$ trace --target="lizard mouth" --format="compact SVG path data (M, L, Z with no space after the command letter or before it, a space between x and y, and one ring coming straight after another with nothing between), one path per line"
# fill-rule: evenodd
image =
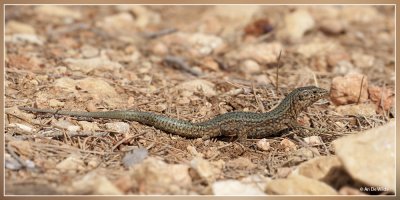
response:
M322 93L321 97L329 97L329 92L330 91L326 90Z
M329 91L325 89L323 89L321 88L319 92L319 96L322 97L328 97L329 95Z
M316 101L319 102L327 102L325 101L329 99L329 97L330 92L329 91L325 89L322 89L318 92L320 92Z

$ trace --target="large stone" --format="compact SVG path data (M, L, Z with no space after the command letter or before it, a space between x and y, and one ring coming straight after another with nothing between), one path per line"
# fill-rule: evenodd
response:
M177 164L168 164L163 161L153 157L148 157L141 163L134 166L130 168L131 177L139 184L139 193L144 194L187 194L188 190L191 185L191 178L188 173L189 169L189 165Z
M386 125L372 129L366 131L358 134L347 136L334 141L333 143L337 157L339 157L348 173L355 179L369 186L382 187L394 191L396 183L395 182L396 167L395 163L396 159L396 147L395 143L396 139L395 134L395 121L391 121Z
M221 181L218 181L212 184L212 190L214 195L265 195L265 194L262 190L255 186L250 184L241 182L236 180L225 180Z
M292 173L297 173L300 175L310 178L318 180L320 180L326 177L333 168L336 168L341 167L341 163L337 156L333 155L334 156L325 156L317 157L313 159L307 161L299 165L298 168Z
M342 187L352 183L353 181L351 177L346 172L342 164L339 159L335 154L331 156L320 156L305 162L299 165L292 173L293 174L301 175L309 178L325 182L327 184L336 189L342 188Z
M279 179L273 180L269 182L266 188L266 194L291 195L335 195L338 193L332 188L323 182L305 177L300 175L292 175L285 179Z
M69 192L72 194L83 194L102 195L123 195L122 191L117 188L109 179L102 174L100 174L94 171L88 173L82 177L78 180L73 182L72 185L72 191Z

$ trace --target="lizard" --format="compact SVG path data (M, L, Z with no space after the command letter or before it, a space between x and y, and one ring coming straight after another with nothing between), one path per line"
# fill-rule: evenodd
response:
M222 136L237 136L238 140L242 141L248 138L260 138L269 137L287 129L292 129L300 127L297 121L298 115L305 110L315 102L328 95L328 90L314 86L298 87L288 94L275 108L268 112L263 113L235 111L215 116L215 117L205 121L194 123L188 121L167 117L156 113L140 111L110 111L88 112L71 111L59 110L41 109L26 107L19 107L20 110L36 113L49 113L57 115L64 115L76 117L81 117L113 119L118 119L134 121L147 125L152 126L163 131L188 138L201 138L205 140L215 137Z

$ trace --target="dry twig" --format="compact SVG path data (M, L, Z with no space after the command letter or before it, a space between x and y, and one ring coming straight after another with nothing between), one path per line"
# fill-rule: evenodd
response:
M147 39L156 39L156 38L171 34L176 32L179 30L176 28L165 28L167 29L163 29L157 32L155 32L143 33L143 36Z
M361 94L363 86L364 78L366 76L363 76L361 82L359 93L358 100L357 99L357 103L358 105L361 97Z
M277 65L276 78L276 91L278 94L278 90L279 86L278 88L279 78L279 74L280 62L281 54L282 50L281 50L278 57L277 61Z
M201 76L202 74L202 73L190 67L188 63L181 57L168 55L164 58L164 62L168 65L170 65L182 70L183 70L193 75L197 76Z

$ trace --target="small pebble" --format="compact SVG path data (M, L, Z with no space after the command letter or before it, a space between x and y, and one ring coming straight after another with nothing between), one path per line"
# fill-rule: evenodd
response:
M264 139L259 140L256 145L257 145L258 148L263 151L268 151L270 148L270 143L266 140L268 139L262 138Z
M123 158L122 162L125 167L128 168L135 165L141 163L147 156L148 158L148 152L146 148L138 148L140 149L133 150L133 151L126 154Z

